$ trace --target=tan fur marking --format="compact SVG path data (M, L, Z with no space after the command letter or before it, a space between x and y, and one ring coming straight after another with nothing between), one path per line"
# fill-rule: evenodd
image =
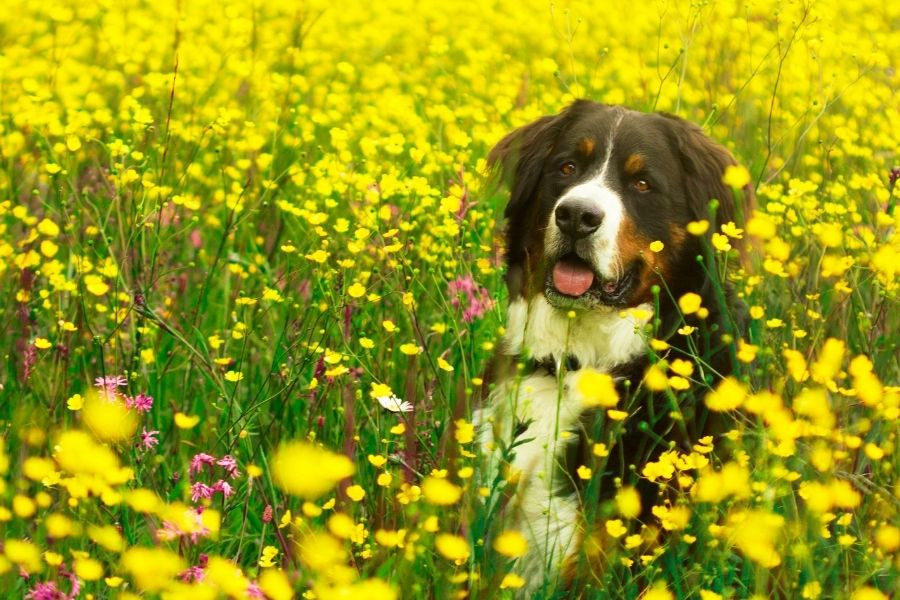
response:
M630 175L633 175L639 172L645 165L645 160L643 156L639 154L630 154L626 160L624 166L625 172Z
M687 233L685 229L677 225L673 224L669 228L671 240L671 245L676 248L680 248L684 243L687 238Z
M595 148L595 141L591 138L585 137L580 141L579 146L579 151L587 157L591 156Z
M652 301L652 294L649 288L660 281L660 276L665 277L668 270L668 253L666 249L659 253L655 253L649 250L649 246L652 240L648 240L639 234L633 221L626 217L621 224L617 237L621 265L626 268L639 258L643 259L644 264L638 275L638 281L628 301L632 305Z

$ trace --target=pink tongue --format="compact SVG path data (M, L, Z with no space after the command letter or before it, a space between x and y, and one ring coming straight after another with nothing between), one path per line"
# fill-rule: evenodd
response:
M564 294L577 297L585 293L593 284L594 276L593 272L585 266L570 263L561 261L554 266L553 273L553 281L554 285L558 291Z

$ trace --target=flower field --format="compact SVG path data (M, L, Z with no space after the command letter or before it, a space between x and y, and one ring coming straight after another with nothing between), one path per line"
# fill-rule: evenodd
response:
M747 168L728 171L728 184L755 188L757 209L745 222L707 233L719 270L741 297L751 323L743 339L730 340L740 369L717 384L692 371L691 361L664 359L667 342L647 336L647 386L677 403L699 400L730 418L731 430L639 465L599 509L584 500L589 529L583 552L594 566L567 583L547 575L538 598L786 598L887 599L896 593L900 560L900 492L897 488L900 403L900 211L894 186L900 175L900 4L878 0L750 0L743 2L432 1L207 0L3 0L0 17L0 598L321 598L513 598L522 596L524 536L504 524L501 507L516 474L486 471L472 412L490 387L482 374L504 331L503 208L507 194L489 179L486 154L507 132L583 97L645 111L665 110L701 125ZM578 475L596 478L616 440L604 438ZM659 505L641 508L631 485L640 478L660 485ZM751 259L743 265L731 243L746 239ZM684 312L704 310L683 297ZM618 409L616 419L641 418Z

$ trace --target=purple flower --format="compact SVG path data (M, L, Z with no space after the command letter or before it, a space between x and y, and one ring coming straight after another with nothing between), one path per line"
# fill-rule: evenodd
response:
M240 473L237 467L237 463L234 457L230 455L227 455L217 461L216 464L224 468L228 474L229 478L234 479L240 476Z
M125 403L127 407L139 411L137 412L146 413L152 409L153 403L153 399L151 396L141 393L133 397L126 397Z

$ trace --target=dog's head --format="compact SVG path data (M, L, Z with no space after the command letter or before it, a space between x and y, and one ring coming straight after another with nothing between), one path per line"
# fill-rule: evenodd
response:
M558 115L545 116L508 134L490 153L488 162L500 168L510 188L510 200L506 208L507 282L512 297L543 294L554 307L588 309L604 306L632 307L652 300L651 287L663 279L673 293L688 289L700 270L695 260L701 249L698 239L686 232L687 223L709 218L710 200L719 200L713 231L727 221L738 221L748 206L738 205L722 179L725 169L736 162L727 150L705 136L699 127L671 115L642 113L580 99ZM663 242L662 251L649 250L653 241ZM752 201L748 188L745 202Z

